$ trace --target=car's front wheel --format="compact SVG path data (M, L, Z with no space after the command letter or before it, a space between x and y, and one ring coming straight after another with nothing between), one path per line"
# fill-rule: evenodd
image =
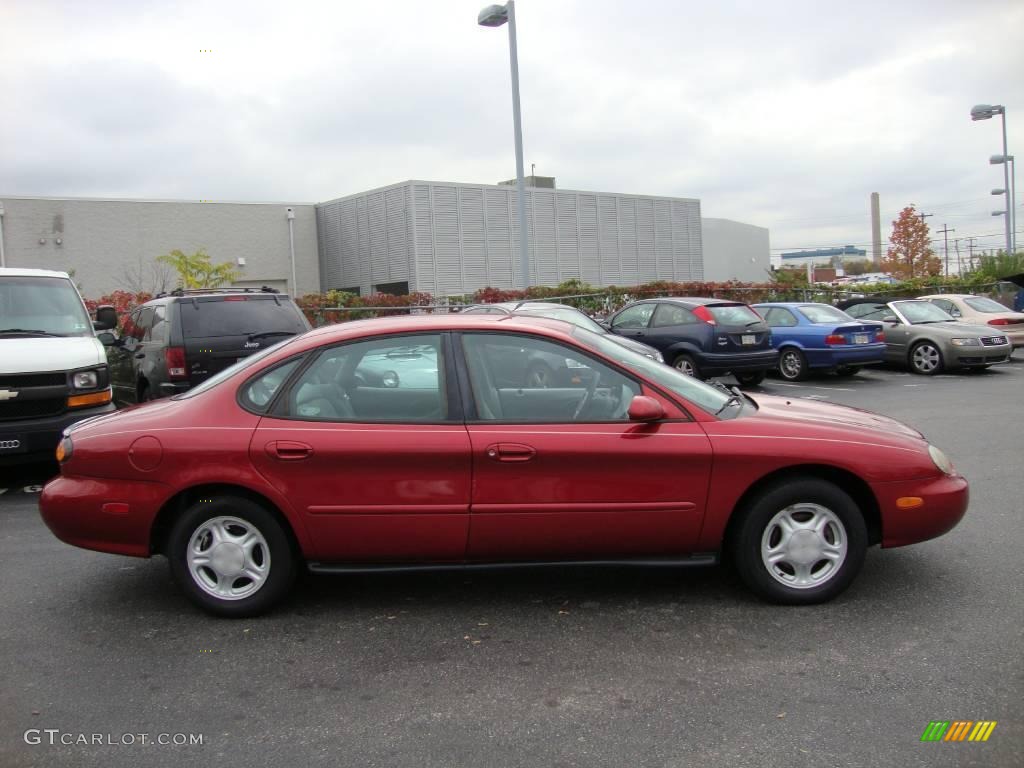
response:
M287 537L280 523L267 509L248 499L225 495L199 500L188 508L171 529L166 550L173 577L194 603L213 614L229 617L247 617L263 613L287 593L295 574L295 560Z
M863 516L851 497L832 483L814 478L800 478L769 486L747 505L730 541L732 557L740 577L749 588L761 597L772 602L795 605L820 603L832 599L847 588L861 568L867 547L867 531Z
M910 367L913 372L922 375L934 375L940 373L943 368L943 361L941 352L936 345L928 341L923 341L915 345L910 352Z

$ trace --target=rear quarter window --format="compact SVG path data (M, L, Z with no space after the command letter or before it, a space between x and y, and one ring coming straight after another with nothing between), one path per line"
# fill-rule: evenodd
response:
M212 299L204 297L178 302L183 335L187 338L203 338L246 335L256 333L281 332L300 334L309 329L301 313L291 300L283 297L244 296Z

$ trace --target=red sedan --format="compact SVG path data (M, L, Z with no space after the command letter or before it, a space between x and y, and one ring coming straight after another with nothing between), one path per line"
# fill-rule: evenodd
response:
M246 616L261 613L286 594L300 565L321 573L608 562L672 566L714 562L726 552L751 590L771 601L801 605L829 600L852 583L869 545L900 546L939 536L955 526L967 510L968 483L921 434L891 419L846 407L731 391L703 383L588 331L559 321L531 318L448 315L369 320L313 330L245 359L182 395L79 423L68 430L58 450L61 475L47 484L39 500L42 517L57 537L76 546L137 557L165 554L177 583L198 605L219 615ZM533 383L525 375L528 360L558 359L567 374L557 382Z

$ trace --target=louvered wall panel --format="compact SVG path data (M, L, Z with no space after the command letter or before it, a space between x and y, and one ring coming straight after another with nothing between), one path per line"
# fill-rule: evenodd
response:
M617 206L620 256L623 272L623 282L630 285L641 282L637 248L636 221L636 201L632 198L617 198Z
M654 229L654 205L652 199L635 199L636 211L636 230L639 273L639 282L650 282L658 279L658 273L656 257L654 246L655 242Z
M531 258L538 284L553 285L558 283L558 275L556 234L555 196L549 193L532 190L531 198L534 208L533 212L534 234L531 244Z
M553 195L556 207L557 237L556 245L558 250L557 267L558 272L557 279L559 283L571 279L579 279L581 275L579 241L578 201L576 193L564 193L558 192Z
M410 290L437 293L435 260L436 256L436 248L433 235L433 217L431 199L431 189L429 185L417 184L412 187L414 214L413 228L415 241L416 273L415 285L410 285Z
M437 250L436 255L437 277L436 276L437 293L442 296L461 293L463 284L462 273L463 266L461 257L458 200L458 189L454 186L434 185L432 189L434 216L434 237Z
M602 285L624 285L623 276L623 268L619 243L620 230L618 226L617 197L604 195L598 197L599 235L599 248L601 264Z
M581 269L581 280L595 286L602 286L600 254L598 244L597 209L597 198L593 195L577 195L579 246Z
M460 285L456 292L461 293L483 286L489 285L486 232L484 217L484 200L483 189L478 187L459 187L458 191L459 199L459 216L462 239L461 246L462 252L464 285Z
M496 288L507 289L513 288L514 260L518 258L518 251L513 251L512 234L510 223L510 199L507 191L487 188L484 192L485 211L487 230L488 271L490 276L489 285Z
M375 282L410 281L410 276L408 256L405 238L406 226L405 188L393 188L385 191L385 238L386 250L381 259L385 266L383 278L379 279L375 278Z
M387 233L385 196L383 191L367 195L367 235L368 251L364 256L367 260L370 282L373 286L378 283L389 282Z

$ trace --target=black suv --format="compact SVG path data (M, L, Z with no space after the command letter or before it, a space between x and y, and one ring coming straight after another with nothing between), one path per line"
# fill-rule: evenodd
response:
M125 320L119 338L110 333L98 334L106 347L114 400L122 406L176 394L185 391L243 358L283 339L309 330L310 324L291 298L268 288L258 289L213 289L166 293L136 308Z
M626 306L609 318L607 324L612 332L654 347L661 352L666 362L688 375L704 378L732 373L742 386L753 386L763 381L766 373L777 365L778 351L772 348L770 329L756 312L745 303L705 298L674 297L639 301Z

